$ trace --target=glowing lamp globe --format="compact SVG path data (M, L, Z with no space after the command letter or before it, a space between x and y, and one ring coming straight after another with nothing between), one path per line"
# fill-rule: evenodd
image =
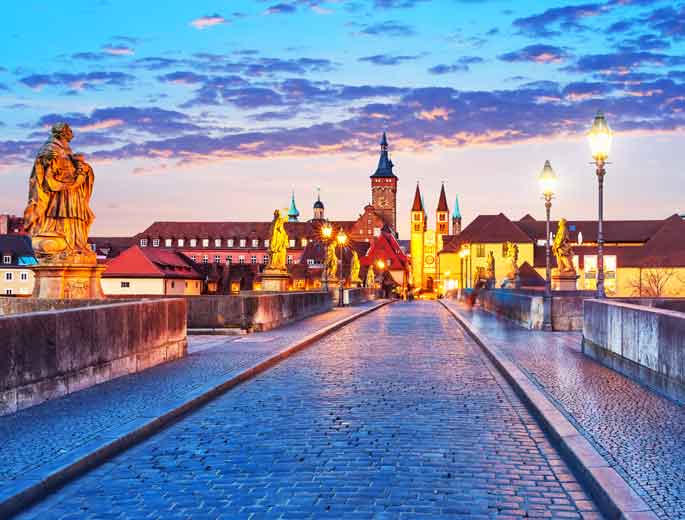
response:
M557 176L552 168L549 160L547 160L544 165L543 169L540 174L538 178L539 183L541 192L544 196L549 198L553 197L556 191L557 185Z
M612 132L602 112L599 110L594 119L593 124L588 134L588 138L591 150L592 156L596 161L604 161L608 158L612 141Z
M344 245L347 241L347 236L344 231L345 230L341 230L338 234L337 237L337 241L340 245Z
M331 238L333 230L332 226L330 224L326 224L322 226L321 230L323 237L327 239Z

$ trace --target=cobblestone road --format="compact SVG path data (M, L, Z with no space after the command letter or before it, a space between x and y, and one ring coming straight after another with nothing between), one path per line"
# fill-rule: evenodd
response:
M22 477L30 470L38 470L53 463L56 458L79 452L80 448L98 435L122 427L154 406L161 414L187 401L187 396L202 387L219 384L238 372L277 352L292 343L336 321L374 305L372 301L363 305L333 310L272 331L244 336L189 336L189 354L186 358L154 367L143 372L119 378L5 417L0 417L0 487Z
M436 302L395 303L353 323L251 381L236 388L152 438L79 479L19 518L194 518L494 518L505 519L529 517L597 518L594 507L526 410L476 346Z
M661 519L685 519L685 408L656 394L626 377L595 362L581 354L581 333L549 333L527 330L479 309L469 310L464 306L445 300L447 304L455 308L490 342L516 363L542 391L555 401L560 409L643 498Z

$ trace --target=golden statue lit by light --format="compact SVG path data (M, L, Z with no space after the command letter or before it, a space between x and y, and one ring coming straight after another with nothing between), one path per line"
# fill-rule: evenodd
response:
M352 250L352 257L350 271L350 282L353 286L354 284L360 285L362 282L359 276L360 270L360 263L357 251Z
M369 265L369 266L366 277L366 282L365 284L367 288L373 288L375 285L375 275L373 267L373 265Z
M56 263L95 264L97 259L88 244L88 233L95 216L89 206L94 184L94 173L90 165L85 162L82 155L73 153L69 144L73 137L72 129L65 123L58 123L52 127L51 136L38 152L30 177L28 203L24 213L25 230L31 237L34 250L40 263Z
M269 252L269 263L266 269L276 271L286 271L287 259L287 247L289 239L285 227L285 223L287 220L287 212L275 209L270 231Z
M568 231L566 219L563 218L559 220L557 233L556 233L552 247L552 251L556 258L558 273L564 275L575 275L576 271L573 265L573 251L571 246L571 242Z
M329 279L336 279L338 264L338 259L336 253L336 246L334 241L328 244L326 251L326 269L327 275Z

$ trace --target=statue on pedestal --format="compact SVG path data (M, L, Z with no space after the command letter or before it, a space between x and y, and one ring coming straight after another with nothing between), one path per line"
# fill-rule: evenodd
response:
M73 137L72 129L65 123L57 123L52 128L50 137L38 152L29 180L28 203L24 213L24 226L31 239L38 264L34 269L36 277L34 296L45 298L102 298L100 279L104 266L98 266L96 256L88 244L88 234L95 217L89 205L94 183L93 169L80 154L73 153L69 144Z
M338 264L338 259L335 252L336 247L334 242L330 242L327 247L326 252L326 269L327 275L329 279L336 279Z
M576 271L573 265L573 252L569 236L566 219L562 218L558 224L558 229L552 247L552 251L556 258L558 273L563 274L576 275Z
M495 260L493 251L490 251L487 260L487 269L486 271L487 287L492 289L495 285L496 281L495 264Z
M269 262L267 266L267 270L278 271L286 271L287 259L287 247L289 238L285 229L285 223L287 219L287 213L276 209L274 213L270 231L269 252Z
M360 263L357 251L352 250L352 256L350 272L350 282L351 286L361 286L362 282L359 276L360 270Z
M519 249L517 244L511 242L504 243L505 255L509 261L510 265L507 277L503 284L503 287L512 288L519 288L520 282L518 261L519 253Z
M373 267L373 265L369 265L368 271L367 272L365 286L368 288L374 288L375 286L375 275Z

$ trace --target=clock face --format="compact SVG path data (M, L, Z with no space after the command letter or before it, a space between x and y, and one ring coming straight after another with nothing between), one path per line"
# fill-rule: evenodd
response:
M425 256L425 264L430 265L432 265L434 262L434 258L432 255L429 255Z

